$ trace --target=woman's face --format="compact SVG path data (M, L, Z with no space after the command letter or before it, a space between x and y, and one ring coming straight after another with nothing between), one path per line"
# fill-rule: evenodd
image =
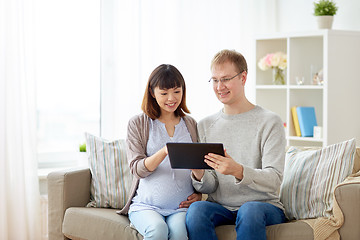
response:
M181 102L183 94L182 88L181 87L177 87L169 89L161 89L158 87L156 87L153 92L153 98L154 96L157 102L160 107L161 111L162 114L167 113L174 113L176 109L177 109Z

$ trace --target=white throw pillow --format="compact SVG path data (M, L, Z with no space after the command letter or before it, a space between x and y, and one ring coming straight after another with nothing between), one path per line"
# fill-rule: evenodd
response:
M316 150L311 150L303 151L295 147L290 147L286 153L285 162L285 167L283 177L283 182L280 188L280 198L285 208L285 213L289 220L298 219L304 219L322 217L328 217L332 215L333 192L336 185L340 183L348 176L352 173L356 148L355 138L347 141L329 146Z
M91 202L87 205L90 207L100 207L121 209L125 205L128 198L132 181L132 176L130 172L126 156L126 148L125 141L123 140L108 141L99 137L97 137L88 133L85 133L86 141L86 147L89 158L89 164L92 176L91 185Z

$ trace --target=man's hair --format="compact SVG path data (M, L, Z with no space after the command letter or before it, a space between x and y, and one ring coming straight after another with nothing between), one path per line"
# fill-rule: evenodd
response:
M226 62L230 62L233 63L239 72L239 73L244 71L248 72L247 62L242 54L233 50L223 49L225 50L222 50L215 55L211 63L211 70L214 66L215 65L222 64Z
M141 107L144 113L148 115L152 120L159 118L161 114L161 110L154 96L153 98L155 88L158 87L161 89L169 89L179 87L181 87L183 93L181 102L179 106L175 111L175 115L181 117L185 115L185 113L190 113L186 105L186 88L184 79L182 75L177 68L171 65L167 64L163 64L154 69L149 78L147 84Z

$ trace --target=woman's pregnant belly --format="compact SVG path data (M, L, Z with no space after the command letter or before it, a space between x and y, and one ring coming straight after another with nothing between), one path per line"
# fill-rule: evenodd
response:
M137 190L137 196L133 200L134 204L136 202L143 204L149 205L163 209L171 209L176 210L181 202L186 200L188 196L194 192L191 181L190 174L191 174L190 170L177 170L170 169L170 171L164 172L155 172L147 177L140 180L139 186Z

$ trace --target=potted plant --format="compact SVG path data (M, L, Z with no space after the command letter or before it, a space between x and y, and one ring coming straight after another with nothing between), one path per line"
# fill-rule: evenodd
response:
M80 144L79 147L79 151L82 152L86 152L86 143L82 143L84 144Z
M335 3L331 0L319 0L318 2L314 2L314 14L317 18L318 26L321 29L332 29L333 17L336 13L338 9L338 8Z

